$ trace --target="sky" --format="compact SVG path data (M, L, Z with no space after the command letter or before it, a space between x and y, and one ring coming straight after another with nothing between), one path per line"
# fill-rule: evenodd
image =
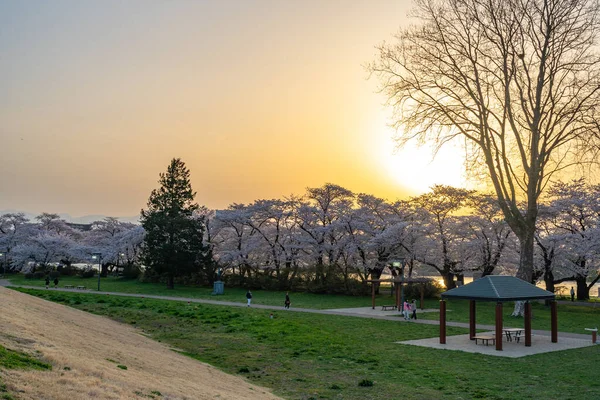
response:
M407 0L210 0L145 0L119 1L63 0L35 1L0 0L0 143L1 147L0 210L67 213L75 216L96 214L119 217L139 214L172 158L181 158L189 168L197 203L217 210L232 204L304 194L306 188L335 183L358 193L367 193L393 200L423 193L434 183L464 186L463 167L460 153L451 148L442 151L433 161L431 149L412 146L396 151L389 125L391 113L374 77L370 79L364 66L375 58L377 44L393 40L393 34L410 22L407 16L412 4Z

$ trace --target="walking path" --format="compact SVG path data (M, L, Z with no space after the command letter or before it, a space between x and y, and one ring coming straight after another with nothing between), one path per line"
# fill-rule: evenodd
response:
M400 322L405 323L415 323L433 325L439 325L439 321L435 320L420 319L407 321L401 318L401 314L395 311L382 311L369 307L334 309L317 309L295 308L286 309L282 306L254 304L251 307L256 309L277 310L288 312L299 312L319 314L347 316L362 318L367 318ZM114 292L96 291L85 291L73 289L57 288L53 288L48 290L69 292L120 296L127 297L146 298L194 303L218 305L237 307L247 307L246 303L182 297ZM559 337L563 338L567 338L591 340L591 335L587 334L583 334L559 332ZM17 285L11 284L8 280L0 279L0 286L9 286L33 289L43 289L38 286ZM468 323L446 321L447 326L469 328ZM532 330L533 335L547 336L551 335L550 331L540 330ZM492 325L482 325L478 324L476 328L484 330L493 330L496 328ZM436 312L440 310L422 310L418 314L422 316L424 312ZM577 303L564 302L570 304L575 304Z

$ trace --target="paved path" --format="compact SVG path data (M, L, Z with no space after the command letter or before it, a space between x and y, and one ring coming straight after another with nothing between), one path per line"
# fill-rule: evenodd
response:
M319 309L291 308L287 310L282 306L254 304L250 307L257 309L274 310L278 310L286 312L298 312L320 314L346 316L352 317L394 321L404 323L415 323L433 325L439 325L439 321L422 319L405 321L398 312L385 312L377 309L373 310L369 307L341 309L331 309L327 310ZM145 298L217 305L223 305L235 307L247 307L246 303L182 297L127 293L69 289L59 288L56 289L52 288L47 290L86 294L92 294L111 295L127 297ZM575 333L559 332L559 337L564 337L582 339L591 339L591 334L579 334ZM44 289L39 286L15 285L11 285L8 280L0 279L0 286L9 286L33 289ZM469 323L454 322L447 321L447 326L469 328ZM532 330L532 334L546 336L550 336L552 332L543 330ZM493 330L496 328L492 325L477 325L477 329L488 330ZM561 303L577 304L568 301Z

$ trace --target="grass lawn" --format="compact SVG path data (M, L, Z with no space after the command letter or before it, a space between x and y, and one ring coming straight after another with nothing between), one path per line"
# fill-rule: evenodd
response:
M113 277L101 278L101 291L146 294L227 301L246 303L244 288L225 288L225 294L217 296L211 295L213 288L176 285L174 290L166 289L165 284L147 283ZM355 307L367 307L371 305L371 296L326 295L307 293L290 293L293 308L328 309ZM598 326L600 319L600 307L594 308L561 304L558 307L558 328L560 332L587 333L584 329ZM468 300L452 300L447 303L448 310L447 315L448 321L469 323ZM266 291L258 290L253 292L253 304L283 306L285 291ZM536 302L532 306L533 312L532 329L550 330L550 309ZM495 302L477 302L477 324L495 325ZM65 285L84 286L92 290L97 289L97 278L63 277L59 283L60 288ZM523 327L523 319L510 316L515 303L505 303L503 310L504 325L508 327ZM42 289L45 284L43 279L36 280L26 279L20 274L8 276L11 283L18 285L38 286ZM393 304L394 300L388 289L382 288L381 292L376 298L376 305ZM425 299L424 308L439 308L439 301L434 299ZM439 313L420 314L419 318L439 321ZM397 313L390 313L391 316L402 316Z
M551 399L600 398L600 381L597 377L597 361L600 354L600 346L544 354L513 359L395 344L396 341L438 336L439 327L349 317L276 311L272 320L267 310L196 304L158 300L23 289L22 291L134 325L156 340L168 343L187 355L215 366L229 373L242 375L251 382L271 388L284 398L302 400L315 399L476 399ZM448 335L466 333L467 329L449 328Z
M230 288L226 286L224 295L215 296L211 294L212 288L204 287L175 285L175 288L171 290L167 289L165 284L149 283L143 283L136 280L130 280L113 277L101 278L101 291L158 295L227 301L246 303L246 290L241 288ZM350 307L366 307L371 305L371 296L324 295L308 293L290 293L292 307L300 308L327 309ZM252 290L253 296L252 303L257 304L283 306L286 291L272 291ZM61 277L58 287L65 287L63 285L84 286L92 290L97 290L97 278ZM38 286L42 289L45 285L44 279L26 279L22 274L17 274L6 277L15 285ZM387 304L393 304L393 298L388 290L382 289L376 300L378 305ZM51 281L50 287L54 286Z
M0 345L0 369L38 369L43 370L52 369L51 365L45 363L28 355L5 348ZM11 400L16 399L9 392L5 384L4 385L0 379L0 399L5 400Z

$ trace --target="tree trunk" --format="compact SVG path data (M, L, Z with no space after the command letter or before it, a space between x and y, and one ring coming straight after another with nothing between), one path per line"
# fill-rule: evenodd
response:
M586 277L578 276L576 279L577 289L576 287L576 292L577 300L580 301L589 300L590 296L589 295L589 289L586 282Z
M529 283L535 283L533 281L534 245L535 224L529 227L519 239L520 245L520 257L519 268L517 272L516 277L521 279ZM524 302L520 301L515 302L515 307L511 315L517 317L517 316L524 317Z
M454 280L454 274L450 272L444 272L446 273L442 273L442 277L447 290L448 290L452 289L456 287Z
M546 290L550 292L554 293L555 289L554 281L554 277L552 272L553 271L547 270L544 275L544 279Z
M524 301L517 301L516 300L515 305L512 315L511 313L511 316L518 317L524 317L525 303Z
M170 273L167 277L167 289L174 289L174 278Z

